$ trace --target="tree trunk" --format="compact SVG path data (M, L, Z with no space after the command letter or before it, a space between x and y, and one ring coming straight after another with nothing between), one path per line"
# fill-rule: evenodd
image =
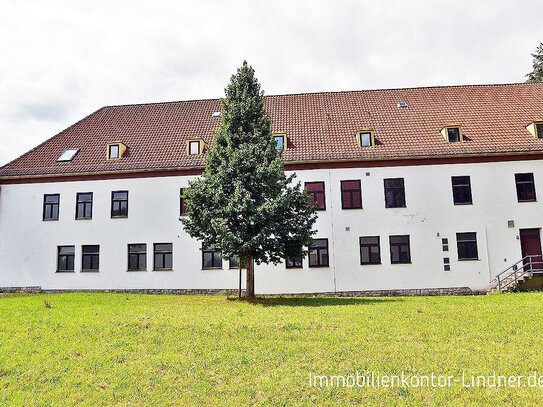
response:
M246 255L246 299L254 299L255 297L254 286L254 273L251 255Z

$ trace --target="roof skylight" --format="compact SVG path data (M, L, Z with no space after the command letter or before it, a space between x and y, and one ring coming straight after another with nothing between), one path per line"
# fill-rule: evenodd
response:
M67 162L72 161L79 151L79 149L66 149L57 160L57 162Z

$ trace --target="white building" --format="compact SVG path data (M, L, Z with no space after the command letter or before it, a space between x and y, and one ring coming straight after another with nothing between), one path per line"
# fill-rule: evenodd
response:
M543 206L538 199L543 181L543 84L514 84L506 85L444 87L274 96L267 98L268 109L287 171L296 173L320 206L315 247L301 263L256 266L256 292L260 294L387 291L408 292L484 290L495 276L527 255L541 262L540 230L543 225ZM83 289L200 290L237 289L238 270L202 247L182 230L179 218L182 207L180 189L201 172L206 149L220 120L218 99L182 102L104 107L0 169L0 287L40 287L45 290Z

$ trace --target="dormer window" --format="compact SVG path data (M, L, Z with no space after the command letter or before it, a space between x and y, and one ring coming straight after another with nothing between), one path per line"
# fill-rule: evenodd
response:
M444 128L441 131L442 136L444 137L447 142L452 143L458 143L463 142L463 137L461 129L461 127L456 125L452 125Z
M284 151L286 148L286 135L284 134L274 134L274 136L273 137L276 144L276 149L279 151Z
M110 160L117 160L121 158L126 150L126 146L123 143L117 142L113 143L111 143L107 145L107 159Z
M537 139L543 139L543 121L535 121L531 123L525 128L530 132L530 134L533 136Z
M57 162L68 162L73 160L79 151L79 149L66 149L57 160Z
M369 130L362 130L357 133L357 141L359 146L362 147L370 147L375 145L375 142L373 132Z
M187 153L190 155L199 155L203 153L206 144L205 143L201 138L196 138L187 141Z

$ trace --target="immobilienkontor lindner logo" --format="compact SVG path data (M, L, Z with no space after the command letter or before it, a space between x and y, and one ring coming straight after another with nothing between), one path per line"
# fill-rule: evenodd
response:
M361 372L357 370L355 372L345 375L322 375L309 371L309 387L345 387L349 388L358 387L381 387L385 388L394 387L408 387L412 388L427 387L446 388L444 387L461 386L467 388L488 387L486 388L509 387L543 387L543 376L535 372L525 375L504 375L496 372L486 375L469 373L465 371L458 375L451 375L432 372L428 374L413 374L402 371L396 374L384 374L377 372L369 371Z

